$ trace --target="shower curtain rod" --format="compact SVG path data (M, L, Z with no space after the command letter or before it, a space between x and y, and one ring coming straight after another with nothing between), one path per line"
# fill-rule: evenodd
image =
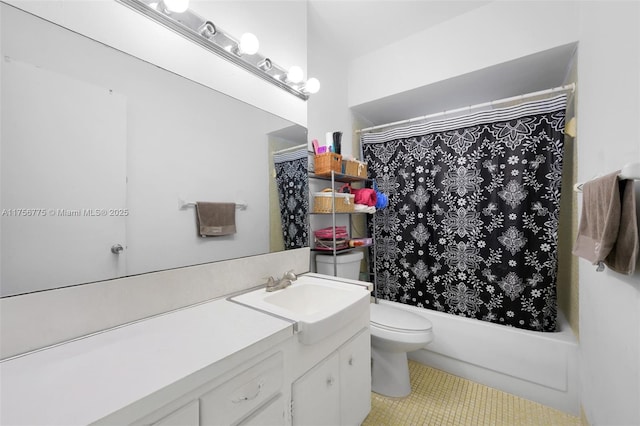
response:
M278 151L273 151L272 154L282 154L288 152L295 151L303 148L308 149L308 145L307 144L303 144L299 145L282 149Z
M465 111L469 111L473 109L481 108L498 104L506 103L547 94L570 90L572 93L575 92L576 83L571 83L566 85L515 96L459 108L451 110L447 110L431 114L413 118L398 121L357 130L356 133L360 133L413 122L442 116L448 114L452 114Z

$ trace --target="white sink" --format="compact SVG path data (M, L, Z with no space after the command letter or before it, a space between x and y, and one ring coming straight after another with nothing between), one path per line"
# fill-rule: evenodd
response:
M368 310L369 303L370 289L360 285L343 283L336 281L310 276L302 275L288 287L272 292L261 289L235 296L231 300L293 321L297 324L298 340L304 344L314 344L337 331Z

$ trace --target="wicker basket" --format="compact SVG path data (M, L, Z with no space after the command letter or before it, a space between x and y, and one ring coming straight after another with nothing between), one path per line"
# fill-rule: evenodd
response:
M347 213L354 212L354 207L355 205L354 200L355 196L353 194L341 193L334 193L330 190L328 191L318 192L314 193L313 200L313 213L332 213L332 200L335 195L335 212L340 213Z
M350 176L365 178L367 178L367 163L359 161L353 160L343 160L344 170L344 174Z
M315 155L314 160L314 174L321 176L327 176L331 175L332 170L337 173L342 173L342 156L339 154L331 152Z
M315 250L323 250L330 251L334 250L333 239L323 239L315 238ZM336 243L335 248L336 250L348 248L349 247L348 242L350 240L344 239L336 239Z

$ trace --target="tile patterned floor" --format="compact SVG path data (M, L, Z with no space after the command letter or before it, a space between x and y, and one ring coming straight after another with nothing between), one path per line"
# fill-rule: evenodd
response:
M581 425L580 418L528 400L422 365L410 360L409 365L413 393L405 399L391 399L372 393L372 410L363 423L364 426L426 425L449 426L479 426L483 425L500 426L527 426L531 425L550 426Z

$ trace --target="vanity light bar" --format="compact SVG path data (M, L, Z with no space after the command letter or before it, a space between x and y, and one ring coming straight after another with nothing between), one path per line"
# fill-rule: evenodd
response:
M162 4L162 0L116 0L197 44L214 53L303 100L309 100L309 94L304 90L305 82L293 84L286 80L287 71L279 66L270 59L258 53L240 55L236 53L239 48L240 42L225 32L212 22L200 16L189 9L181 13L173 13L165 10Z

